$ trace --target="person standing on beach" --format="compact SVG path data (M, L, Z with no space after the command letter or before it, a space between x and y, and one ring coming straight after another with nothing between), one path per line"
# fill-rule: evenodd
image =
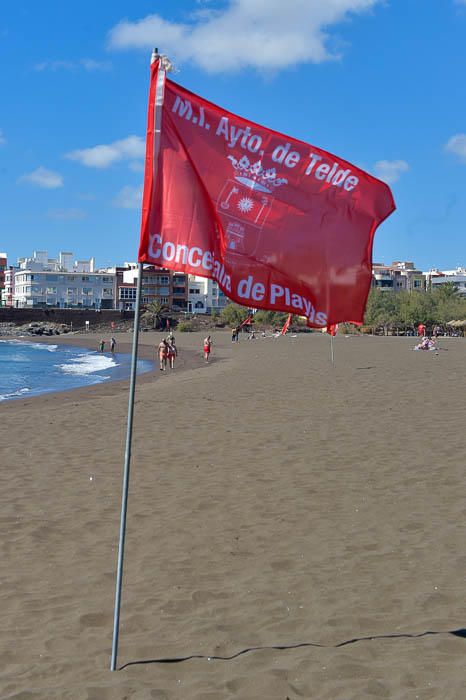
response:
M420 337L424 337L425 335L426 328L424 324L422 322L420 323L419 324L417 330L419 338Z
M105 345L106 341L103 339L102 338L99 344L99 350L102 354L103 353L105 349Z
M169 339L168 346L168 362L172 370L174 369L175 361L176 356L177 358L177 349L173 338L171 341Z
M111 337L110 344L110 349L113 354L115 352L116 340L114 337Z
M168 345L166 339L163 339L159 344L157 350L159 359L160 367L160 371L165 371L167 366L168 352Z
M208 362L211 351L212 343L211 336L209 335L204 339L203 344L204 358L206 362Z

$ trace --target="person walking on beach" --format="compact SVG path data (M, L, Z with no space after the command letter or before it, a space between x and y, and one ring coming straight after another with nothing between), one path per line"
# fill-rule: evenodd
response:
M422 322L420 323L419 324L417 330L419 338L420 337L424 337L425 335L426 328L424 324Z
M105 345L106 341L103 339L102 338L99 344L99 352L103 353L105 349Z
M204 339L203 344L204 358L206 362L208 362L211 351L212 343L211 336L209 335Z
M160 371L165 371L167 366L168 352L168 345L166 339L164 339L159 343L157 351L159 359L160 367Z
M114 337L111 337L110 344L110 349L113 354L115 352L116 340Z
M177 358L177 349L173 338L171 341L169 339L167 348L168 356L168 361L169 365L172 370L174 369L175 361L176 356Z

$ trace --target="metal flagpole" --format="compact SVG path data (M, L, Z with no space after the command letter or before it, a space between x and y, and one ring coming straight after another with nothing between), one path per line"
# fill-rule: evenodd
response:
M112 652L110 669L115 672L117 661L122 584L124 552L126 529L126 521L129 483L134 405L138 347L139 318L142 278L142 263L138 263L138 270L136 296L136 304L134 320L132 353L128 410L125 456L122 495L118 559L113 629Z
M330 334L330 340L331 356L331 360L333 367L334 365L334 349L333 340L333 336L334 335Z
M123 479L119 545L117 571L112 648L110 670L115 672L117 663L122 583L128 495L131 453L133 418L137 360L140 304L142 280L142 263L138 263L138 269L135 318L134 318L133 341L130 382L124 472ZM152 54L151 63L160 58L161 63L158 75L155 96L154 122L153 127L154 131L153 176L155 181L155 171L160 145L161 123L161 112L163 104L165 73L173 68L166 56L160 56L157 47Z

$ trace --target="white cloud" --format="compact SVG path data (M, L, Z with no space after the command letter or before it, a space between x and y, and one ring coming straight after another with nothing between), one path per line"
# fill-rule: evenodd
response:
M28 182L45 189L55 189L63 186L63 176L56 172L48 170L41 166L32 172L24 175L19 178L18 182Z
M88 58L83 58L75 61L65 60L48 60L38 63L33 66L33 69L38 72L49 70L54 72L60 70L75 71L73 70L83 69L90 72L95 71L105 71L110 70L112 66L109 61L98 61Z
M128 186L123 187L112 202L114 207L129 209L137 209L141 208L142 200L142 185L138 187Z
M145 165L143 161L133 161L129 163L129 168L134 172L144 172L145 168Z
M466 163L466 134L458 134L451 137L445 146L445 150L454 154L462 161Z
M85 149L76 150L65 154L65 157L70 160L76 161L88 167L99 168L106 168L117 162L125 160L132 160L136 158L141 158L145 156L145 142L141 137L132 135L109 144L104 144Z
M90 71L107 71L111 69L112 65L109 61L97 61L93 59L84 58L80 60L80 64L84 67L85 70Z
M398 180L402 173L409 170L409 166L407 162L403 160L396 160L392 161L384 160L380 160L375 163L374 168L374 172L377 177L388 184L392 184Z
M33 68L35 71L40 72L47 70L55 71L63 69L64 70L72 70L74 66L74 62L63 60L48 60L35 64Z
M47 216L52 219L60 221L80 220L86 218L86 213L84 210L77 208L69 208L67 209L51 209L47 212Z
M260 70L277 69L309 62L318 63L340 57L330 47L330 27L346 20L353 15L367 11L380 4L383 0L256 0L229 0L228 5L220 10L201 9L192 15L191 22L175 23L154 14L133 22L124 20L111 29L108 36L109 47L113 49L141 49L148 50L157 45L175 61L192 63L211 73L219 73L223 71L237 71L252 67Z
M4 136L3 131L4 130L0 129L0 146L4 145L6 142L6 140Z

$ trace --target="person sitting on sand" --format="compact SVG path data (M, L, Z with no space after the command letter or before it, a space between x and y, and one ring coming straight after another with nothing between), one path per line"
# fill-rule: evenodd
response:
M204 339L203 344L204 358L207 363L209 361L209 357L211 350L212 345L211 336L209 335Z
M430 339L426 336L424 336L419 344L415 346L414 350L436 350L435 340L434 339Z
M160 367L160 371L165 371L167 366L168 352L168 344L165 338L159 344L157 350L159 359Z

